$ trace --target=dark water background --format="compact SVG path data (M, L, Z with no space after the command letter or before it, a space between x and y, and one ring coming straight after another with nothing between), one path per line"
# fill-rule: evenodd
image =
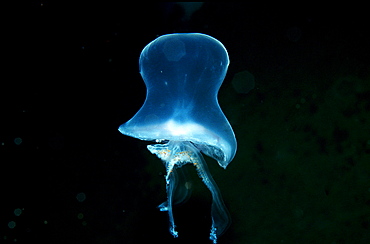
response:
M148 143L121 135L116 128L137 113L145 98L145 86L138 72L138 58L143 47L159 35L177 32L200 32L213 36L222 42L228 50L231 62L228 73L219 93L219 101L237 136L239 152L225 171L208 157L208 165L220 189L233 221L228 231L220 238L219 243L370 243L370 45L368 21L360 6L331 6L325 9L322 5L304 4L286 6L265 4L207 3L193 7L169 3L121 3L110 1L95 3L34 1L28 5L16 4L2 8L6 13L2 30L2 65L0 117L0 243L146 243L154 241L161 243L209 243L211 195L196 174L194 167L186 166L193 180L193 197L185 204L174 209L180 238L175 239L169 234L167 214L158 211L156 206L165 200L164 167L160 161L145 148ZM247 75L234 78L240 72Z

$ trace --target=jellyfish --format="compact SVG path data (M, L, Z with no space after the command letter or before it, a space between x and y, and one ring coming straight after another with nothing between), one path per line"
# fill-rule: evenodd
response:
M182 201L187 193L179 190L179 182L180 176L177 172L184 164L193 164L199 176L210 191L212 196L211 216L212 222L210 237L213 243L217 243L217 238L226 230L230 223L230 218L218 188L209 171L202 153L216 160L221 167L225 169L235 156L237 144L233 130L218 104L217 94L226 74L229 63L228 53L222 43L216 39L208 35L197 33L181 33L160 36L151 42L142 50L139 60L140 73L145 83L147 90L146 98L144 104L134 117L119 127L121 133L141 140L152 141L157 144L147 145L148 150L162 160L166 170L165 180L166 184L167 200L158 206L161 211L167 211L169 216L169 230L174 237L178 237L172 209L173 204Z

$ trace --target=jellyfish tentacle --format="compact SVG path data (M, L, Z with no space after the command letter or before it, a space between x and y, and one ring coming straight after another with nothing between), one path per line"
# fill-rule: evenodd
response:
M172 171L167 172L166 181L167 201L167 209L169 217L170 227L169 225L169 230L170 232L175 238L178 237L178 232L175 230L176 226L174 221L172 205L173 203L173 198L177 182L177 174L175 171L175 169L170 170ZM163 211L162 209L159 210Z
M213 178L210 173L207 165L202 155L194 149L195 156L193 160L193 163L197 170L199 176L210 191L212 195L212 208L211 212L212 218L212 225L211 229L210 238L213 242L215 244L217 243L217 238L230 226L231 220L229 213L224 203L219 189Z

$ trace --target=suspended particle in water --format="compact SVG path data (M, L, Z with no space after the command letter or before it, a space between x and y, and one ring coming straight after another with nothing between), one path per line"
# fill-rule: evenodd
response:
M78 219L83 219L84 216L83 213L79 213L77 216Z
M8 223L8 227L11 229L15 228L16 224L16 222L15 221L11 221Z
M17 145L20 145L22 143L22 139L19 137L18 137L14 139L14 143Z
M14 215L16 216L20 216L22 212L22 209L18 208L14 210Z
M85 201L86 197L85 193L81 192L82 193L78 193L76 196L77 201L81 202Z
M255 88L255 78L253 74L248 71L241 71L243 72L236 73L232 81L232 85L237 92L242 94L246 94L250 92L251 90Z

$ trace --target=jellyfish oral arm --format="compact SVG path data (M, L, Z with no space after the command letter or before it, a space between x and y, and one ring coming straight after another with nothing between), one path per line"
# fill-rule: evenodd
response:
M175 191L177 179L176 178L176 173L172 170L171 172L167 174L166 178L166 182L167 200L158 206L158 207L161 211L168 211L169 219L170 227L169 225L169 230L170 232L175 238L178 237L178 233L175 229L176 225L174 224L174 220L172 208L174 192Z
M206 162L200 152L191 142L185 141L170 141L165 144L160 144L148 145L148 150L162 160L166 168L166 181L167 201L166 201L158 206L161 211L168 211L170 225L169 230L174 237L178 237L178 233L175 229L175 226L172 208L174 201L174 197L178 181L177 177L176 169L187 163L192 163L196 168L199 176L207 187L211 192L213 201L212 202L212 209L211 213L212 219L212 224L210 238L213 242L215 244L217 243L217 239L227 228L230 224L230 219L229 214L222 199L221 194L208 169Z
M178 237L178 233L175 229L176 225L175 226L172 208L173 198L177 182L176 172L174 167L178 160L171 150L169 149L168 144L155 144L153 145L148 145L147 147L150 152L155 155L162 160L166 168L166 184L167 200L157 207L162 211L167 211L169 216L169 231L175 238Z

